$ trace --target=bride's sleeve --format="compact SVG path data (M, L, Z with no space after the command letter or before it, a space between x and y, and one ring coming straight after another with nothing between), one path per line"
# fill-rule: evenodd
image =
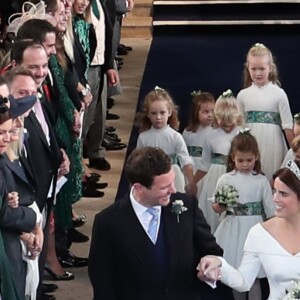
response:
M258 251L249 251L246 246L250 244L257 243L255 239L255 234L253 234L253 231L250 231L245 243L244 254L240 265L238 269L236 269L229 265L224 258L220 258L222 262L221 270L221 274L222 278L221 279L224 284L238 291L238 292L242 292L249 291L253 284L259 272L261 264Z

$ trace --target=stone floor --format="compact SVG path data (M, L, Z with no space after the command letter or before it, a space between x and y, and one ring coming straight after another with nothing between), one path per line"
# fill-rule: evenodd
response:
M151 39L139 38L127 38L122 40L123 43L134 48L127 56L123 56L124 60L123 68L120 71L120 76L123 88L123 95L115 96L116 104L110 111L119 115L120 119L116 121L108 121L108 125L116 126L119 137L127 144L129 138L134 117L139 90L145 64L147 57ZM105 196L101 198L84 198L75 205L75 208L78 213L84 213L87 217L87 223L78 230L91 237L92 226L95 214L114 202L121 172L123 166L126 149L119 151L108 151L106 157L112 166L111 171L101 172L101 182L106 182L110 185L104 190ZM85 300L92 299L92 290L87 273L87 267L83 268L69 269L75 274L76 278L71 281L59 281L55 282L60 287L55 294L57 300ZM73 244L71 249L76 256L88 257L90 242L82 244Z

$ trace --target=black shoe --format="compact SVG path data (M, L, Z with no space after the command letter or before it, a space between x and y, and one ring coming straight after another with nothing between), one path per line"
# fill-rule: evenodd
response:
M42 283L42 292L43 294L48 293L52 293L59 288L58 287L56 284L50 284Z
M118 137L119 136L113 133L112 135L107 133L106 134L105 132L104 137L108 142L114 142L118 143L121 142L121 139Z
M90 176L86 176L84 177L84 181L91 182L96 182L94 183L98 182L99 178L101 178L101 175L97 173L92 172L91 174L90 172Z
M121 150L127 147L127 145L123 143L111 142L110 142L105 139L104 139L102 143L102 146L108 151L112 151Z
M63 275L58 275L51 270L48 266L45 266L44 268L46 272L50 275L53 280L58 281L64 281L73 280L75 277L73 273L66 271L65 270Z
M119 47L124 48L126 49L124 50L131 51L134 49L130 46L127 46L123 44L119 44L118 48Z
M77 218L72 220L73 222L73 227L76 228L83 226L86 222L86 216L84 215L78 215L78 217Z
M88 188L84 189L83 187L82 192L82 196L88 198L100 198L104 196L104 192L96 190L97 189L92 188Z
M120 118L119 115L111 113L110 114L108 110L106 116L106 120L116 120Z
M73 228L69 230L68 229L67 238L70 242L79 243L83 243L89 241L89 237L78 231L74 228Z
M89 167L104 171L107 171L111 169L111 166L109 162L103 157L98 157L100 158L89 159Z
M41 297L40 299L43 300L54 300L57 298L53 295L50 295L42 292Z
M110 132L115 132L116 130L116 128L112 126L106 126L105 129L105 131Z
M98 189L103 189L107 187L108 185L108 183L94 183L82 182L82 185L88 188L95 189L93 190Z
M74 255L71 253L70 252L67 256L61 257L59 259L60 263L62 266L63 267L69 267L67 268L74 267L84 267L88 265L88 258L84 258L78 257Z
M127 55L129 52L125 49L121 47L119 49L118 47L117 54L120 55Z

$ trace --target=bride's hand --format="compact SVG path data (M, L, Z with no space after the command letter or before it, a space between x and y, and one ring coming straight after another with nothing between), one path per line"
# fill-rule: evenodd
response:
M214 282L221 279L221 273L219 268L221 267L221 261L218 257L209 255L204 257L203 257L197 267L198 272L199 271L197 275L200 280L206 281L210 281Z

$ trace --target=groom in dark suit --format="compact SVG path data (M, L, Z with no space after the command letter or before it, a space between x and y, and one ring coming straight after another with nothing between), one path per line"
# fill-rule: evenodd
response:
M125 171L131 186L130 194L101 212L95 218L89 260L89 274L94 291L94 300L122 300L179 300L228 299L225 294L216 295L217 291L210 292L208 288L197 279L196 267L202 257L207 254L223 255L223 251L217 244L195 198L185 194L175 192L174 181L175 175L173 171L170 158L159 148L146 147L132 152L127 161Z

